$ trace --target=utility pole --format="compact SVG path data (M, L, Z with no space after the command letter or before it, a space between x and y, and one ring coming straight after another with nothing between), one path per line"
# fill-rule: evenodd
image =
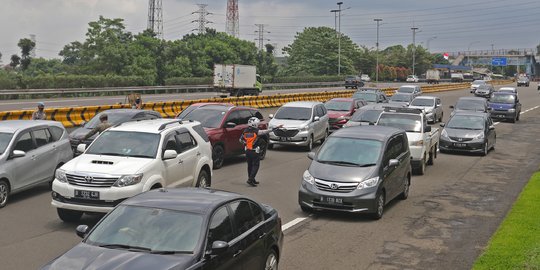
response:
M374 19L374 20L377 24L376 44L376 83L378 83L379 73L379 26L382 19L376 18L378 19Z
M205 34L206 32L206 24L213 23L206 19L206 16L212 14L206 10L207 4L197 4L197 5L200 9L196 11L191 14L198 14L200 18L191 22L197 22L198 24L198 28L193 30L197 30L199 35L200 34Z
M228 0L227 3L226 27L226 32L230 35L234 37L239 37L239 17L238 0Z
M337 4L339 8L338 9L339 18L338 19L338 75L340 75L341 71L341 10L342 12L341 5L344 3L342 2L338 2Z
M415 57L416 45L415 40L416 32L418 29L418 27L412 27L411 29L413 32L413 46L412 67L412 71L413 75L417 75L415 73Z
M264 41L270 41L270 39L264 39L264 34L267 33L271 33L267 31L264 31L265 24L255 24L258 28L258 30L254 32L257 33L258 33L258 38L254 39L258 41L259 45L259 50L261 50L262 51L264 47Z
M337 20L337 18L339 10L335 9L336 10L331 10L330 12L334 13L335 21L335 25L334 29L336 33L336 37L338 37Z
M147 29L151 30L155 33L158 38L163 38L163 31L162 0L149 0L148 17Z

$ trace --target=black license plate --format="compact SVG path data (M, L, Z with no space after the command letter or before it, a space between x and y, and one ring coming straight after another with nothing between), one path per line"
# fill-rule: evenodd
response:
M333 204L339 204L339 205L343 204L343 200L342 198L328 197L321 197L321 201L322 203Z
M465 143L454 143L454 147L463 148L467 146Z
M77 198L95 200L99 200L100 198L100 193L96 191L77 190L75 190L74 193L74 197Z
M291 141L291 139L287 137L280 137L279 140L280 141L282 142Z

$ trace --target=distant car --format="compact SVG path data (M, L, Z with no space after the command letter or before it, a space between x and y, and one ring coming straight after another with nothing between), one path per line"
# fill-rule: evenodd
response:
M407 199L411 182L411 176L410 153L406 134L404 130L389 127L375 126L358 126L338 130L330 136L317 153L312 152L307 155L312 161L308 169L304 172L299 190L299 203L302 210L308 212L315 210L331 210L358 213L371 213L375 219L379 219L383 216L384 206L390 202L396 197Z
M420 86L416 85L401 85L396 91L396 93L402 93L411 94L415 97L416 97L422 94L422 91Z
M407 106L410 104L415 97L413 94L405 93L396 93L390 97L389 104L393 104L391 105L397 104Z
M361 81L366 82L370 82L371 80L368 74L362 74L361 77Z
M439 148L441 152L448 152L452 151L459 152L466 152L479 153L484 156L487 155L489 150L495 148L496 140L496 134L494 125L490 116L488 113L472 112L459 112L450 117L450 118L446 124L441 123L441 127L444 127L439 140Z
M363 86L364 84L359 76L353 75L349 76L348 75L345 79L345 88L358 88Z
M517 80L517 85L518 87L523 86L529 87L530 81L529 77L524 75L520 75Z
M486 85L487 84L486 81L482 80L476 80L471 83L471 88L470 86L471 91L469 92L473 93L475 92L477 88L478 88L482 85Z
M248 126L247 125L249 118L256 117L260 120L259 129L267 129L267 123L258 109L254 108L234 105L226 103L208 104L201 104L203 105L193 104L198 107L189 112L184 116L179 115L181 120L190 120L200 122L209 137L212 147L213 168L218 169L222 167L225 159L230 157L245 154L244 147L239 140L242 133ZM261 160L265 158L268 141L268 136L261 136L261 149L260 153Z
M497 91L499 92L494 92L488 104L491 110L491 117L494 119L499 119L508 120L513 123L519 120L522 106L516 93L511 93L503 92Z
M378 89L366 89L362 88L355 92L352 97L354 99L360 99L365 100L368 104L379 103L387 103L388 101L386 94L382 91Z
M379 103L377 104L369 104L364 106L360 108L355 112L351 118L344 126L345 127L359 126L368 125L374 125L377 121L380 115L384 110L384 108L390 106L395 107L399 105L392 105L385 103Z
M411 82L415 83L419 82L419 78L415 75L408 75L406 79L406 82Z
M464 78L464 74L460 73L452 73L451 76L451 81L454 82L463 82Z
M278 269L278 263L282 255L283 236L281 220L276 210L267 205L259 203L241 195L219 190L191 188L182 189L159 189L143 193L126 200L120 204L91 229L86 225L78 225L76 232L83 240L70 250L41 268L42 270L87 269L191 269L195 270L212 269Z
M420 109L424 111L426 115L427 121L433 123L437 122L441 122L443 118L443 114L442 102L439 97L431 96L418 96L413 100L409 106L409 108L413 108Z
M31 188L44 183L50 183L54 180L55 170L73 158L73 152L70 146L67 132L60 122L40 120L8 120L6 121L1 121L0 128L0 208L6 206L11 195Z
M450 109L453 109L452 115L457 112L465 111L480 112L489 113L490 110L486 99L478 97L460 97L454 106L450 106Z
M210 105L217 105L224 104L232 106L234 106L234 104L230 103L223 103L209 102L207 103L196 103L192 104L186 108L176 115L176 118L179 119L185 118L186 116L194 110L198 108Z
M477 97L481 97L489 99L494 91L494 87L490 84L485 84L487 85L481 85L475 90L474 95Z
M88 145L90 145L93 141L99 134L95 134L95 135L83 141L81 141L86 135L100 123L100 115L107 114L109 124L115 125L129 121L143 120L150 119L155 119L162 118L160 113L155 111L150 110L128 109L111 109L109 110L103 111L97 114L91 119L80 127L76 129L69 134L69 138L71 143L72 149L76 149L77 145L81 143Z
M363 106L367 104L367 102L363 100L359 99L345 98L334 98L324 103L324 105L327 110L329 118L329 124L331 132L343 127L347 122L355 111Z

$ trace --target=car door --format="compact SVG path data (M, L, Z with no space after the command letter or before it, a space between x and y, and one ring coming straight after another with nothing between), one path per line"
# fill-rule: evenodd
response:
M439 117L443 114L442 103L440 98L436 98L435 105L435 110L436 114L435 116L435 120L439 119Z
M13 177L11 191L16 190L24 187L31 183L34 175L33 168L37 165L35 161L35 146L34 141L32 138L30 130L26 130L28 131L21 132L16 141L13 148L11 149L11 153L15 150L25 151L25 156L16 158L9 157L9 162Z
M391 200L395 195L397 188L398 190L399 176L399 172L401 167L401 163L396 166L390 166L388 162L392 159L397 159L400 153L399 151L402 147L400 144L400 142L396 136L389 139L385 149L383 160L383 168L384 186L386 189L386 201Z
M232 219L232 215L227 204L215 210L210 220L206 240L206 246L204 260L202 269L207 270L242 270L242 263L239 256L242 251L242 242L239 237L234 238L234 233ZM221 241L229 243L229 248L224 253L217 255L210 254L213 241Z
M182 157L179 153L176 157L171 159L163 160L164 173L166 177L165 182L165 186L169 187L173 187L180 184L182 177L184 174L184 167ZM175 137L177 134L175 130L166 135L162 145L162 158L165 151L168 150L173 150L178 153L180 150Z
M327 110L323 104L319 105L321 116L320 115L321 127L320 129L321 133L321 138L325 138L323 137L326 136L326 130L329 129L329 117L327 111Z
M227 155L239 153L243 150L242 146L239 142L240 137L243 131L247 126L247 120L245 125L242 124L243 122L241 118L239 110L235 110L230 112L226 119L223 128L225 134L224 139L225 137L225 154ZM227 123L232 123L236 126L229 128L227 127Z
M489 141L489 147L491 147L495 145L496 141L496 134L493 122L491 118L492 117L487 117L487 137ZM490 129L490 127L493 127L493 129Z
M32 168L33 174L31 181L27 184L33 184L38 183L44 181L49 181L53 179L55 169L58 162L58 155L60 150L57 148L49 131L46 127L32 130L32 136L34 139L36 147L34 156L34 161L36 166Z
M318 121L314 121L314 140L317 140L321 138L324 131L323 122L324 122L323 117L323 113L322 109L320 105L316 105L313 109L315 117L318 117L319 119Z
M247 200L237 200L229 204L233 214L233 223L236 230L236 235L242 239L242 252L239 256L242 263L243 269L259 269L263 262L265 254L264 236L265 234L264 229L262 212L259 206L258 210L253 203Z
M522 106L516 93L515 100L515 108L517 116L519 117L519 115L521 111Z
M179 152L178 156L179 160L178 162L182 165L183 169L182 170L183 175L180 178L180 182L175 185L184 187L187 186L192 186L195 184L194 182L198 176L197 166L198 160L201 155L200 151L199 146L196 141L187 129L181 130L175 135L175 139L178 146Z

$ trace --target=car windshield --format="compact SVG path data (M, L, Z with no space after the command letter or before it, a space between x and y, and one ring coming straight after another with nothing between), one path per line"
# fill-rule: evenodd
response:
M476 80L472 82L472 84L479 85L485 84L485 81L482 81Z
M375 123L382 112L384 110L365 110L357 112L353 115L350 121L357 122L368 122Z
M397 91L397 92L402 93L414 93L414 88L410 87L400 87Z
M402 129L408 132L422 132L422 119L420 115L408 114L403 114L384 113L380 117L376 125L393 127Z
M502 94L501 94L492 95L492 96L490 100L491 103L497 103L514 104L515 102L515 96L511 94L506 95Z
M178 114L177 118L180 119L182 119L186 117L186 115L187 115L194 110L200 107L196 106L190 106L185 109L179 114Z
M128 121L132 118L133 114L123 113L119 113L103 112L94 116L89 122L84 125L85 128L89 129L93 129L101 122L99 118L102 114L106 113L107 115L107 119L108 123L114 125Z
M449 121L446 126L447 128L460 129L462 129L483 130L485 122L484 121L483 117L479 116L469 115L454 115Z
M348 76L347 75L346 80L354 80L357 78L354 76Z
M13 136L13 134L11 133L0 133L0 155L2 155L5 151L11 140Z
M390 99L391 101L398 102L409 102L411 101L411 97L410 95L402 94L394 94Z
M155 158L160 140L160 135L158 134L129 131L106 131L97 138L91 145L86 154L88 154L118 156L130 157L151 158Z
M408 75L410 76L407 76L407 78L414 78L416 77L412 75Z
M194 110L190 113L185 116L184 120L191 120L200 122L203 127L210 128L216 128L220 127L224 117L225 117L227 108L223 109L224 108L199 108Z
M485 109L484 102L480 101L470 100L458 100L457 104L456 104L455 108L461 110L484 111L485 111Z
M368 102L377 102L377 94L375 93L357 92L353 94L353 99L363 99Z
M317 162L346 166L374 166L377 162L380 155L382 144L380 141L363 139L336 137L329 137L327 142L321 148L317 156Z
M289 120L309 120L311 117L311 108L299 107L282 107L275 113L277 114L273 117L276 119Z
M153 253L164 253L168 254L179 253L183 253L190 254L194 252L200 241L203 224L203 217L197 214L157 208L125 205L121 205L116 208L99 223L95 229L91 232L86 240L87 244L108 248L123 249Z
M434 99L420 98L416 98L411 102L411 106L416 106L429 107L433 107L435 102L435 100Z
M350 111L351 109L351 101L333 101L331 100L327 102L324 105L328 111Z

